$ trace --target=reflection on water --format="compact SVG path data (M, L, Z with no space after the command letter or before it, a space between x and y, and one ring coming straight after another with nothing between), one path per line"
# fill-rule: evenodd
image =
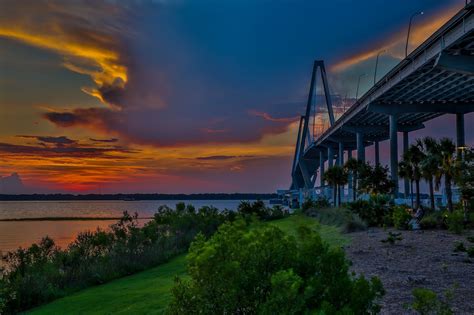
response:
M42 201L0 201L0 219L15 218L60 217L120 217L123 211L136 212L142 217L152 217L160 205L167 205L173 207L180 201L170 200L157 201ZM116 222L111 220L101 221L26 221L0 222L0 251L4 253L19 247L26 247L40 240L47 235L63 248L73 241L79 232L95 230L99 227L104 229ZM193 204L197 208L204 206L214 206L222 210L227 209L235 210L240 202L235 200L194 200L184 202ZM141 224L147 220L140 220Z

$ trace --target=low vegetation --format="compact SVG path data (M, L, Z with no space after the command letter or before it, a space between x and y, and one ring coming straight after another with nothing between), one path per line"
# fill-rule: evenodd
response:
M25 249L20 248L3 256L4 267L1 271L0 286L0 313L13 313L31 308L87 287L103 283L159 265L180 254L186 252L190 244L198 233L210 237L222 223L233 220L238 216L245 217L260 217L265 221L289 215L279 207L267 208L263 202L246 203L242 201L237 212L221 211L213 207L202 207L197 210L191 205L177 203L175 210L162 205L151 220L141 227L138 223L138 217L125 212L122 218L107 230L80 233L74 242L64 249L58 248L52 239L46 237L40 242Z
M376 313L380 308L376 301L383 293L382 285L376 277L368 281L362 277L353 277L348 273L349 264L341 249L330 247L323 242L317 232L303 227L298 231L298 239L271 225L259 226L250 230L243 220L232 223L227 223L220 227L217 233L208 240L201 234L191 246L188 256L188 270L190 279L178 279L173 290L173 299L168 310L168 314L273 314L277 313L294 314L311 311L328 314L341 313L351 314Z

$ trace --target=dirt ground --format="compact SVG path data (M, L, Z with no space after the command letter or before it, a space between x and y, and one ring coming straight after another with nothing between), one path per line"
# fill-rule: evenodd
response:
M367 277L377 276L382 280L386 293L382 301L382 314L413 314L413 312L406 309L404 305L413 301L412 290L417 287L428 288L442 294L445 290L457 285L454 291L454 298L451 303L455 314L474 314L474 259L469 259L465 252L457 253L453 252L455 241L463 241L466 247L473 247L474 243L469 243L465 236L474 235L474 230L462 235L455 235L449 232L440 230L426 231L400 231L377 229L369 229L368 231L351 233L352 241L345 249L348 257L352 262L352 270ZM382 239L386 239L389 231L402 233L402 240L393 245L381 242Z

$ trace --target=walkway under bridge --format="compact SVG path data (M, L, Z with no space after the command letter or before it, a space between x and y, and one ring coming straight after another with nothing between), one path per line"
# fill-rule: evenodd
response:
M335 164L343 164L345 150L351 157L354 150L356 158L365 161L365 147L375 145L375 161L379 162L379 142L389 140L390 144L390 174L396 185L396 196L398 196L398 146L397 133L403 133L403 147L405 151L408 147L408 133L423 128L425 122L445 114L456 114L457 147L465 147L464 124L464 114L474 111L474 4L470 2L460 11L383 77L367 92L362 96L340 117L336 120L334 116L329 88L323 61L317 60L314 64L305 115L301 117L292 170L292 182L290 190L294 192L313 191L318 175L323 176L325 163L330 167ZM317 138L310 138L310 121L312 113L317 73L321 74L329 119L330 127Z

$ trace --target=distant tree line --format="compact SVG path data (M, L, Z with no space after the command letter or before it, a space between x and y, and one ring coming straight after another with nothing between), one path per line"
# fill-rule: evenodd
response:
M135 194L57 194L19 194L15 195L9 194L0 194L0 201L26 201L59 200L63 201L74 200L264 200L277 198L277 194L273 193L264 193L260 194L256 193L212 193L190 194L140 194Z

